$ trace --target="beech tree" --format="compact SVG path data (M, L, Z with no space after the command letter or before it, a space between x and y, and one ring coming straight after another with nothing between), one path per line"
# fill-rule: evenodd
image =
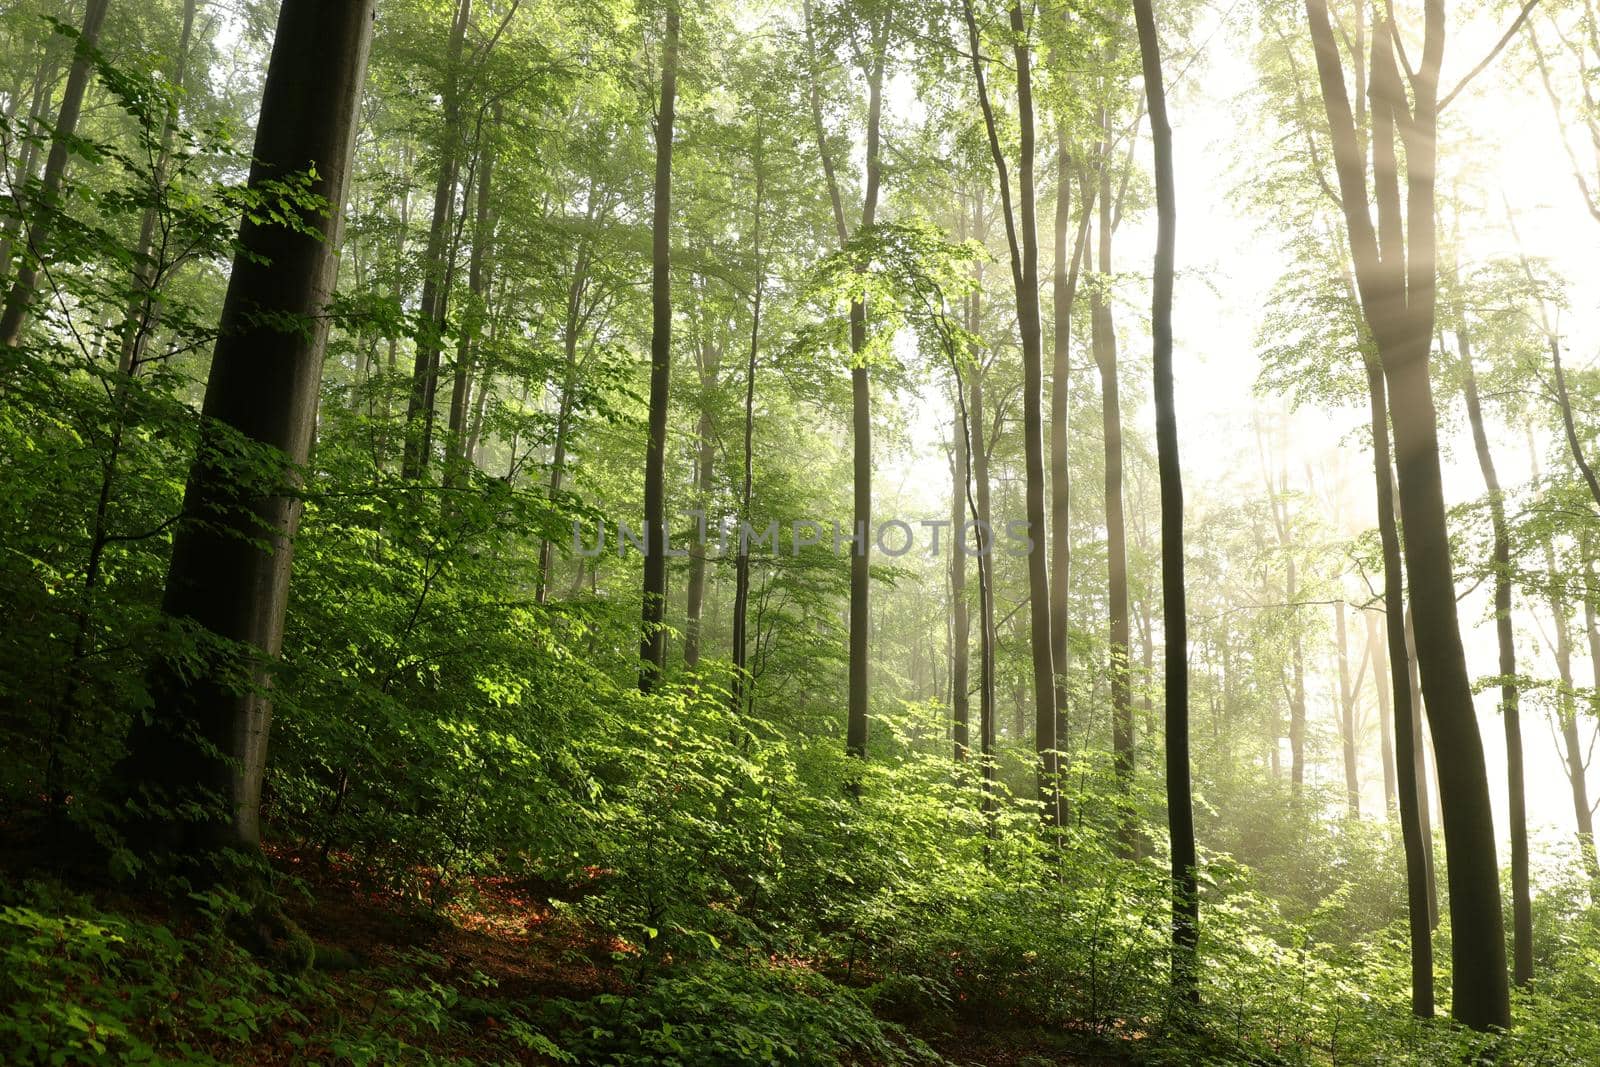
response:
M271 666L281 647L293 542L301 510L297 486L312 443L340 233L375 12L372 0L285 0L280 12L257 127L249 184L258 189L305 174L322 206L293 225L249 219L242 225L202 411L206 427L184 496L184 520L175 539L161 610L192 635L200 666L167 658L154 665L152 714L130 739L125 774L148 820L182 820L181 801L200 797L206 814L193 824L173 821L159 829L159 836L177 848L255 848L260 840L259 810L271 717Z

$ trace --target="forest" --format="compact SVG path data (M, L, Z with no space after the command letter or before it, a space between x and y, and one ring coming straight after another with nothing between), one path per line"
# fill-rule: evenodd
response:
M1600 874L1593 761L1600 723L1600 14L1592 0L525 0L0 0L0 1062L20 1064L1600 1064Z

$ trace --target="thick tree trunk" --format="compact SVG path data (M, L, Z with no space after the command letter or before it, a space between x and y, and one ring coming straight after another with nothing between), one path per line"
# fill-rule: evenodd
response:
M1199 906L1189 747L1189 692L1186 596L1184 573L1183 501L1172 362L1172 303L1174 280L1176 214L1171 131L1167 115L1159 41L1151 0L1133 0L1154 149L1158 231L1154 263L1152 312L1153 362L1161 520L1162 614L1166 641L1164 677L1168 822L1171 847L1172 911L1172 983L1176 993L1198 1003L1197 949Z
M656 128L656 163L652 233L652 315L648 437L644 478L645 544L643 585L640 690L648 693L657 682L666 662L665 610L667 595L665 491L665 456L670 387L672 344L671 258L670 254L672 155L676 100L680 15L676 0L666 0L665 33L662 49L661 95Z
M38 198L30 205L25 247L19 260L16 273L0 314L0 348L14 348L18 346L31 309L52 229L53 215L62 200L70 151L86 90L93 71L92 52L96 47L110 0L88 0L73 61L55 123L55 131L40 183Z
M1523 754L1512 613L1512 579L1509 530L1502 493L1485 428L1468 335L1459 323L1456 330L1467 410L1476 454L1487 492L1493 529L1494 602L1501 682L1501 713L1506 741L1509 826L1511 849L1513 916L1513 981L1524 986L1532 981L1533 959L1531 902Z
M447 316L451 266L447 261L455 253L449 241L459 175L460 133L459 77L465 32L470 20L472 0L458 0L447 49L447 69L443 100L443 123L438 170L428 240L424 255L424 273L420 312L424 321L422 335L418 338L407 408L402 476L413 479L420 478L431 460L434 398Z
M316 166L315 192L334 206L327 218L311 216L312 233L246 220L241 229L204 402L205 439L189 476L182 524L175 539L162 611L202 634L203 667L163 659L152 667L153 714L131 735L125 773L137 799L164 805L200 796L209 812L199 825L166 827L169 844L253 848L259 842L259 798L271 715L270 668L281 647L293 538L301 510L295 490L312 441L327 324L323 311L334 287L339 239L374 15L373 1L285 0L280 12L253 152L252 187ZM259 484L241 485L237 471L215 451L226 434L268 447L278 458L277 470ZM240 686L233 648L218 651L212 642L223 642L247 654L249 684Z

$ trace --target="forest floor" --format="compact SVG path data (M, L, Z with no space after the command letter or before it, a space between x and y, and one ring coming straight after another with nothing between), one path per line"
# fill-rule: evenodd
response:
M405 1027L405 1043L397 1045L433 1062L507 1062L508 1028L519 1025L513 1011L548 1001L585 1002L607 993L626 996L637 970L638 950L589 926L562 908L594 887L487 878L475 880L442 908L373 881L344 858L269 846L268 857L284 885L284 911L316 945L319 995L295 999L291 1008L247 1018L248 1033L210 1040L171 1024L152 1027L149 1048L161 1056L163 1035L190 1051L180 1061L267 1064L362 1061L340 1036ZM148 930L168 930L184 955L203 942L204 919L154 894L130 894L80 863L65 861L60 846L20 840L13 827L0 826L0 886L7 901L18 887L44 880L60 887L61 899L92 903L91 918L118 917ZM907 1027L952 1064L994 1067L1132 1063L1125 1055L1084 1053L1093 1043L1073 1034L1017 1024L998 1006L935 1025ZM127 973L83 971L54 993L71 998L91 985L128 1004L150 1001L149 990L117 990ZM199 979L178 968L181 977L157 999L177 1002L242 995L208 971ZM559 1061L531 1050L511 1057L517 1062L545 1064ZM429 1013L442 1002L447 1025ZM407 990L422 991L424 999L411 1005ZM63 915L85 910L82 904L63 906ZM399 1062L383 1056L365 1062Z

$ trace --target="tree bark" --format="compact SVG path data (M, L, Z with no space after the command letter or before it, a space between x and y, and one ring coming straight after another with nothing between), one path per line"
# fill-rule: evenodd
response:
M852 548L848 621L848 678L846 752L865 758L870 707L870 546L872 529L870 369L865 365L868 313L865 301L855 300L849 309L852 390L853 486L852 532L858 539ZM885 17L871 29L871 47L865 71L868 88L865 155L865 186L858 232L874 225L881 185L880 159L883 74L886 66L889 23ZM808 0L803 5L809 69L809 94L813 123L840 247L847 247L851 234L844 216L843 203L823 122L811 6Z
M431 459L434 398L447 315L451 266L445 261L454 254L449 241L459 175L460 126L459 75L466 28L470 21L472 0L458 0L447 49L447 70L443 98L443 127L432 217L424 257L424 275L420 309L423 320L423 335L418 338L406 416L406 435L402 469L403 478L420 479Z
M1374 683L1380 719L1380 742L1386 811L1391 819L1397 812L1396 765L1394 743L1394 720L1391 702L1389 658L1385 641L1380 639L1377 615L1371 611L1364 611L1367 647L1374 663Z
M1531 982L1533 971L1533 939L1523 753L1512 612L1512 579L1509 530L1502 493L1485 428L1469 338L1464 325L1458 324L1455 331L1463 376L1465 400L1478 463L1485 482L1493 529L1494 598L1503 725L1507 755L1509 829L1512 857L1513 939L1513 980L1522 987Z
M152 666L153 713L131 736L124 775L137 798L166 806L193 797L209 805L199 824L165 826L167 843L188 848L255 848L259 841L259 802L271 714L271 665L281 648L293 538L300 514L297 486L311 446L328 320L323 312L334 288L338 246L374 16L373 0L285 0L280 12L256 136L250 180L252 187L315 166L318 177L312 188L333 207L326 217L310 216L311 234L248 219L242 226L202 410L206 431L186 487L183 522L174 542L163 605L164 615L199 632L202 666L163 658ZM235 435L276 454L278 468L260 484L243 485L228 458ZM239 685L235 647L248 655L249 685Z
M85 92L93 71L92 51L97 47L99 34L110 0L88 0L78 42L55 123L55 131L41 180L38 199L29 205L30 222L27 227L26 245L17 266L17 272L0 313L0 348L16 348L29 315L52 230L53 215L62 200L68 163Z
M666 0L665 33L662 48L661 94L656 127L656 163L652 235L652 315L648 437L644 483L645 549L643 575L640 691L649 692L658 681L666 662L665 610L667 595L665 497L665 453L670 389L672 329L671 272L671 187L680 19L677 0Z
M448 427L446 478L450 484L461 484L470 460L465 448L468 430L469 396L481 334L488 312L486 302L491 280L495 220L492 211L492 184L495 155L493 144L484 144L479 148L475 215L468 273L469 309L457 344ZM494 111L497 126L501 116L500 105L496 104ZM484 130L484 140L493 135Z
M1373 178L1379 225L1374 233L1366 182L1366 161L1358 150L1338 47L1324 0L1306 0L1362 310L1382 363L1392 414L1406 565L1416 617L1417 659L1438 761L1452 911L1453 1013L1461 1023L1480 1030L1510 1026L1510 1009L1495 841L1485 761L1460 633L1438 448L1437 421L1428 372L1436 299L1435 179L1437 85L1445 32L1443 0L1424 0L1424 44L1409 100L1393 54L1393 25L1382 19L1372 33ZM1396 132L1404 142L1408 195L1401 201L1395 143Z
M1126 529L1123 506L1123 458L1117 349L1112 314L1105 288L1110 279L1112 242L1111 149L1109 116L1102 112L1102 155L1100 163L1097 241L1100 284L1095 287L1091 310L1091 342L1101 382L1105 466L1104 491L1107 546L1110 641L1109 669L1113 724L1113 767L1123 794L1130 794L1135 767L1135 739L1129 675L1130 617L1127 566ZM1137 844L1131 808L1119 817L1119 835L1124 853L1132 855Z
M1071 551L1068 434L1070 414L1070 348L1072 311L1091 217L1092 194L1085 196L1069 262L1068 231L1071 221L1071 175L1065 122L1058 125L1058 196L1055 219L1053 310L1054 328L1050 401L1051 525L1051 561L1050 574L1052 658L1056 675L1057 747L1065 752L1070 744L1070 723L1067 672L1069 666L1068 623Z
M711 343L702 346L700 357L701 408L697 424L698 449L695 462L694 485L696 504L702 515L702 523L709 509L714 466L714 449L711 404L720 370L722 353L718 345ZM689 548L689 570L686 588L684 647L684 661L686 666L694 667L699 661L706 578L706 553L704 537L696 536Z
M980 35L970 0L964 0L963 9L968 31L976 87L995 170L1015 292L1023 368L1025 503L1029 540L1027 558L1037 771L1037 793L1045 826L1060 825L1056 727L1056 678L1052 648L1045 490L1042 399L1043 375L1035 185L1034 180L1035 130L1031 74L1031 55L1021 3L1013 3L1010 13L1020 134L1017 213L1013 214L1008 171L986 85Z
M125 315L120 340L118 361L119 372L126 375L136 373L142 361L143 349L154 327L157 316L156 303L159 263L153 261L155 229L159 218L160 200L170 159L171 144L177 125L182 91L186 80L188 54L199 0L186 0L184 7L172 78L172 92L164 120L151 182L151 200L142 214L140 232L134 251L134 274L135 290Z
M1364 351L1374 463L1376 509L1384 564L1384 600L1386 655L1383 661L1394 666L1389 675L1392 687L1399 812L1406 869L1413 1014L1428 1019L1436 1013L1431 934L1435 923L1431 836L1427 831L1426 792L1421 779L1423 768L1420 747L1420 690L1411 681L1414 672L1409 621L1405 604L1403 564L1395 512L1385 382L1376 355Z
M762 249L765 198L765 143L763 129L758 118L752 162L755 178L753 233L753 253L756 271L752 297L750 338L746 366L742 452L742 481L737 515L741 523L749 520L753 483L753 448L754 404L766 267ZM747 686L754 682L748 671L747 629L750 582L749 544L741 536L738 540L735 570L735 593L732 623L732 650L733 666L732 697L735 711L743 711L745 706Z
M1159 40L1151 0L1133 0L1154 150L1157 218L1157 244L1153 270L1152 347L1161 521L1162 615L1166 641L1164 678L1168 823L1171 846L1172 912L1172 982L1175 993L1197 1004L1199 998L1196 953L1199 929L1197 867L1189 751L1189 692L1186 596L1184 573L1183 501L1173 375L1172 299L1174 283L1176 214L1171 131L1167 114Z
M1350 679L1346 611L1343 599L1335 602L1336 638L1339 672L1340 698L1340 724L1348 810L1351 816L1360 816L1360 795L1357 756L1355 711L1355 694Z
M968 453L967 429L958 409L953 435L953 477L951 527L951 554L950 573L952 634L951 669L951 697L954 758L958 763L966 761L970 744L970 708L969 691L971 620L966 598L966 563L964 531L967 519L966 497L970 481ZM963 386L958 376L954 384L958 402Z

